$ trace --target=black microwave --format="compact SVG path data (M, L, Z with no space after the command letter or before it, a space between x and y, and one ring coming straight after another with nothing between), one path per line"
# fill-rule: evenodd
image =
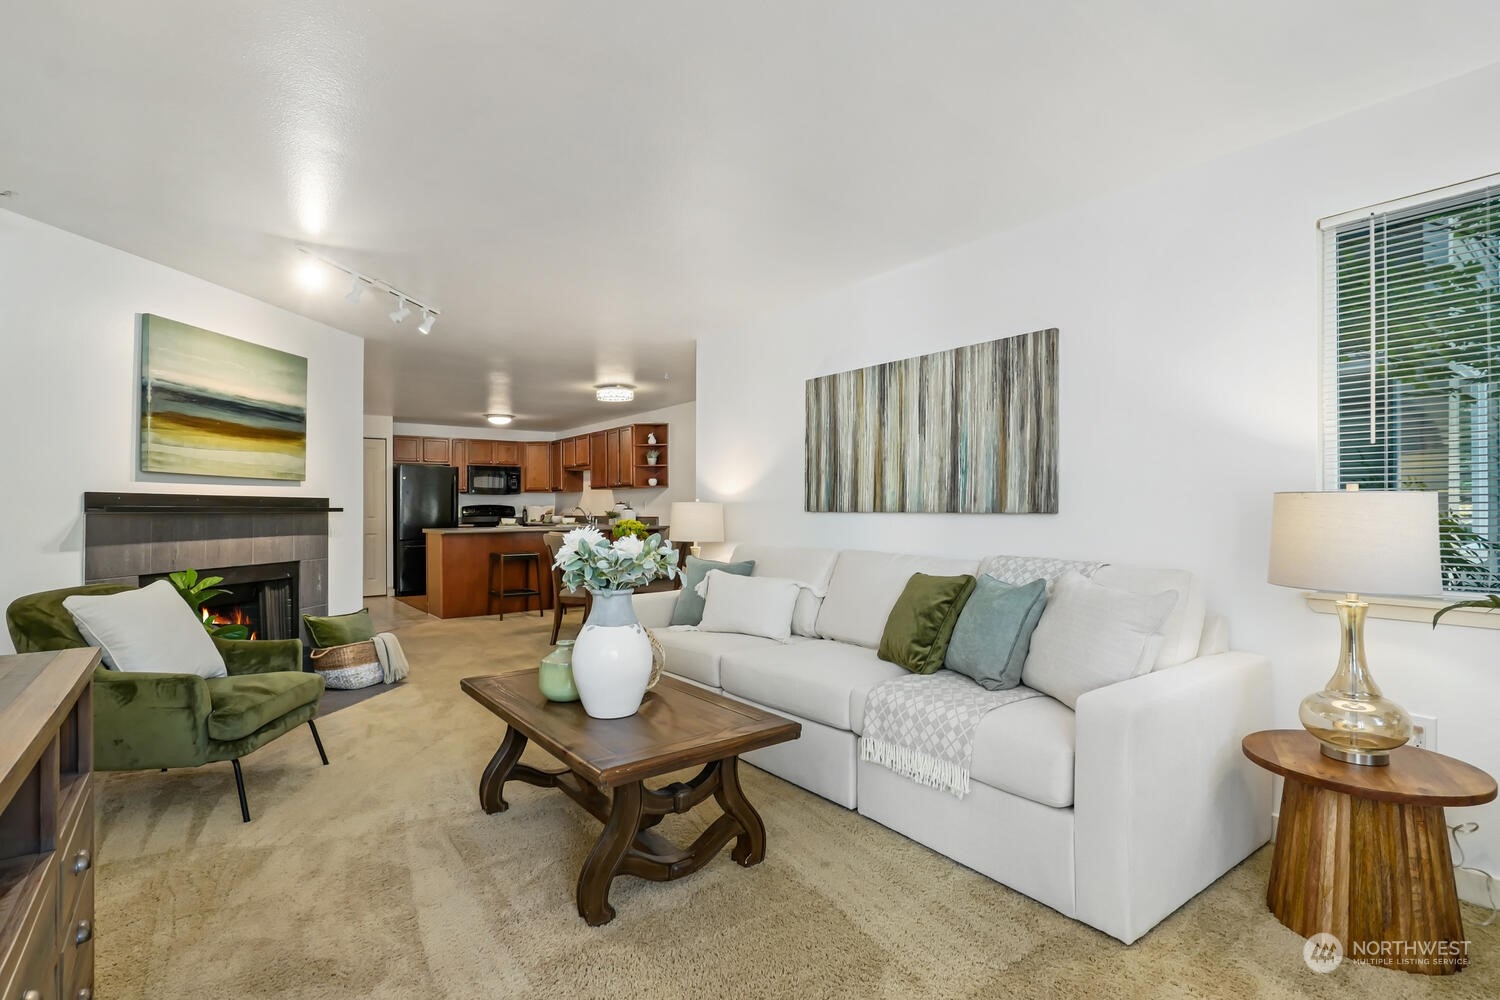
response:
M521 468L513 466L469 465L468 470L468 494L517 494L521 492Z

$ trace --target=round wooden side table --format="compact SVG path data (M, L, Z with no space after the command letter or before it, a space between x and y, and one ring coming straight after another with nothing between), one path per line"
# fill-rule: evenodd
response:
M1251 761L1285 778L1267 899L1268 908L1287 927L1306 938L1323 931L1340 939L1346 959L1423 974L1440 975L1460 972L1468 960L1443 807L1481 804L1497 798L1496 780L1480 769L1434 752L1407 747L1392 751L1389 766L1353 765L1322 756L1317 740L1303 729L1256 732L1244 738L1241 749Z

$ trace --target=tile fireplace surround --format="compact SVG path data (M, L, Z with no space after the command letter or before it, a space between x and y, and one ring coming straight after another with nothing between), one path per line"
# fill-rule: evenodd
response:
M327 614L328 516L341 510L329 506L326 498L145 494L87 493L85 497L84 582L138 585L141 576L192 568L201 570L294 561L298 568L298 614Z

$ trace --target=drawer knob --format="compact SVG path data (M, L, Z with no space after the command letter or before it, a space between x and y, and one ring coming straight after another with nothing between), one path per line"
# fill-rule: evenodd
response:
M21 1000L43 1000L43 996L40 991L33 989L28 989L21 995Z
M93 995L90 987L84 987L79 989L76 995L76 1000L92 1000Z
M88 870L91 865L91 856L89 850L85 849L79 851L75 857L73 868L75 874L82 874Z
M92 934L92 926L90 921L85 919L78 922L75 934L75 943L80 945L88 941Z

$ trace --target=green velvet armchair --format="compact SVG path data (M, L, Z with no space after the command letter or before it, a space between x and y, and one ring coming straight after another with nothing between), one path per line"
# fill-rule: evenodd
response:
M228 677L205 679L197 675L171 672L171 664L163 664L163 672L122 672L99 667L93 676L95 766L97 770L118 771L191 767L229 759L233 766L243 821L250 821L240 758L306 722L324 766L329 763L314 722L323 688L322 677L302 670L301 640L230 641L213 639L224 658ZM61 601L73 594L104 595L132 589L124 586L99 584L48 591L18 598L6 608L7 627L18 653L83 647L87 645Z

